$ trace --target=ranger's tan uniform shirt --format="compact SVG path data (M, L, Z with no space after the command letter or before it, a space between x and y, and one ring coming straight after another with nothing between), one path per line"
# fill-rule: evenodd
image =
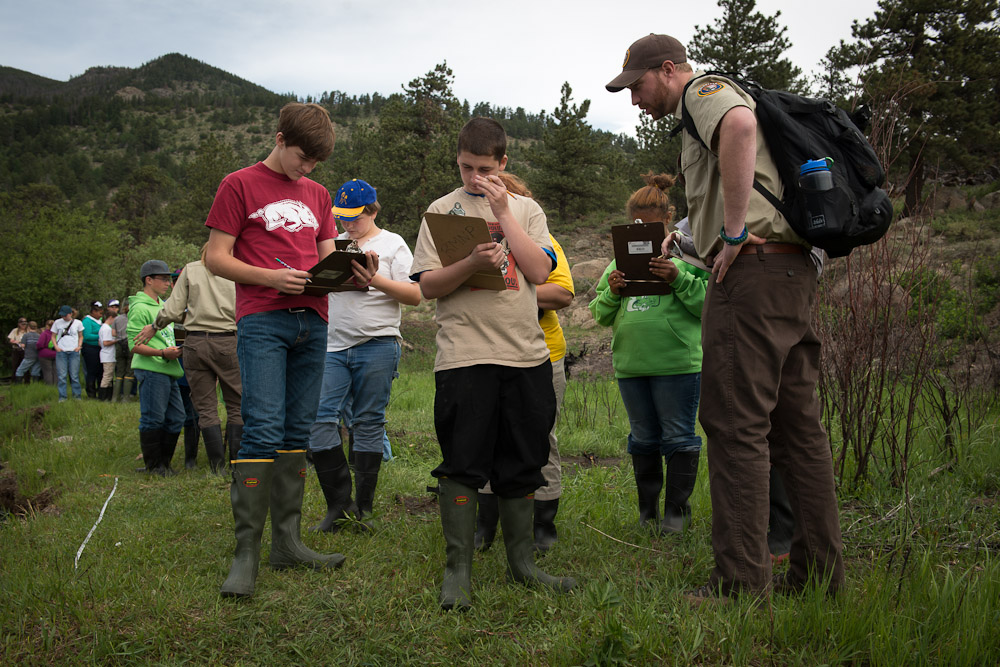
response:
M723 243L718 235L724 221L724 201L718 154L706 148L687 132L683 132L681 163L693 239L699 256L705 257L719 253ZM756 104L750 96L726 78L715 76L704 77L702 72L696 72L685 96L685 103L699 134L710 147L717 150L717 145L713 145L713 137L724 115L732 108L742 106L755 110ZM782 215L755 190L751 190L746 225L750 233L765 239L768 243L793 243L809 247L791 228ZM756 155L755 178L768 190L780 199L783 195L783 186L758 122L756 137ZM680 101L674 114L679 120L682 114Z
M235 311L235 282L212 274L199 260L186 265L172 289L170 296L156 318L156 326L162 329L172 322L181 322L187 331L219 332L236 332Z

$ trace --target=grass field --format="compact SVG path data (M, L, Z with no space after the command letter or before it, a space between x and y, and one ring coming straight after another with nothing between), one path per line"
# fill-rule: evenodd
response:
M438 458L431 413L433 387L428 340L416 335L414 351L406 352L388 416L396 459L384 465L376 498L376 533L304 534L309 547L346 554L346 566L333 573L261 570L253 600L235 603L218 597L234 545L227 478L210 475L202 450L198 469L164 479L136 474L138 404L57 401L54 388L38 385L0 389L0 456L5 494L15 481L28 509L0 518L0 665L134 664L526 665L761 664L987 665L1000 663L1000 466L996 415L963 448L963 462L944 472L927 466L912 473L908 492L874 483L841 499L848 583L836 600L817 593L693 609L680 593L705 582L712 565L709 497L704 459L693 501L695 523L683 537L655 538L637 529L634 484L624 446L627 424L613 380L571 381L559 435L566 461L557 546L539 562L551 573L576 576L579 589L567 597L508 583L501 543L475 559L473 609L466 614L442 613L436 603L445 554L435 500L426 490ZM309 475L302 526L312 526L326 509L315 476ZM75 566L74 559L107 500L106 510ZM265 531L263 554L266 562L270 531ZM173 467L184 467L178 451Z

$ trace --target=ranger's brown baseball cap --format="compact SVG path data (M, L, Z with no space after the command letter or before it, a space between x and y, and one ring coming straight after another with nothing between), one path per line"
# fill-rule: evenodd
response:
M610 93L618 92L636 82L647 70L658 67L667 59L676 64L686 62L686 52L684 46L676 39L667 35L651 34L634 42L626 51L621 73L605 86Z

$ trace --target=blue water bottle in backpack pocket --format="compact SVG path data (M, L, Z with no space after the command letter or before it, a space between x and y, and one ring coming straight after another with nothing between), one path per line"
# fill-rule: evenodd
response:
M806 201L809 218L807 222L807 229L822 233L823 229L833 231L839 229L840 222L836 218L836 214L832 207L828 205L828 199L827 194L834 190L834 179L828 162L829 158L809 160L800 166L799 185L806 197Z

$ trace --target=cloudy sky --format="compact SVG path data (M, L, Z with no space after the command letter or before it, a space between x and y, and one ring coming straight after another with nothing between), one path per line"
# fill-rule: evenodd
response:
M624 93L608 94L603 86L618 73L628 44L650 31L671 34L686 44L705 34L722 11L711 0L657 1L610 0L477 2L449 0L53 0L0 0L0 64L64 81L96 65L137 67L166 53L180 52L278 92L292 92L302 97L339 89L350 94L399 92L400 86L446 61L453 71L455 96L472 104L481 101L538 112L558 106L562 82L569 81L576 101L592 100L588 120L597 128L633 134L639 116ZM828 49L850 36L851 21L872 18L878 0L757 0L757 10L769 14L779 11L793 46L786 55L805 72L814 71Z

